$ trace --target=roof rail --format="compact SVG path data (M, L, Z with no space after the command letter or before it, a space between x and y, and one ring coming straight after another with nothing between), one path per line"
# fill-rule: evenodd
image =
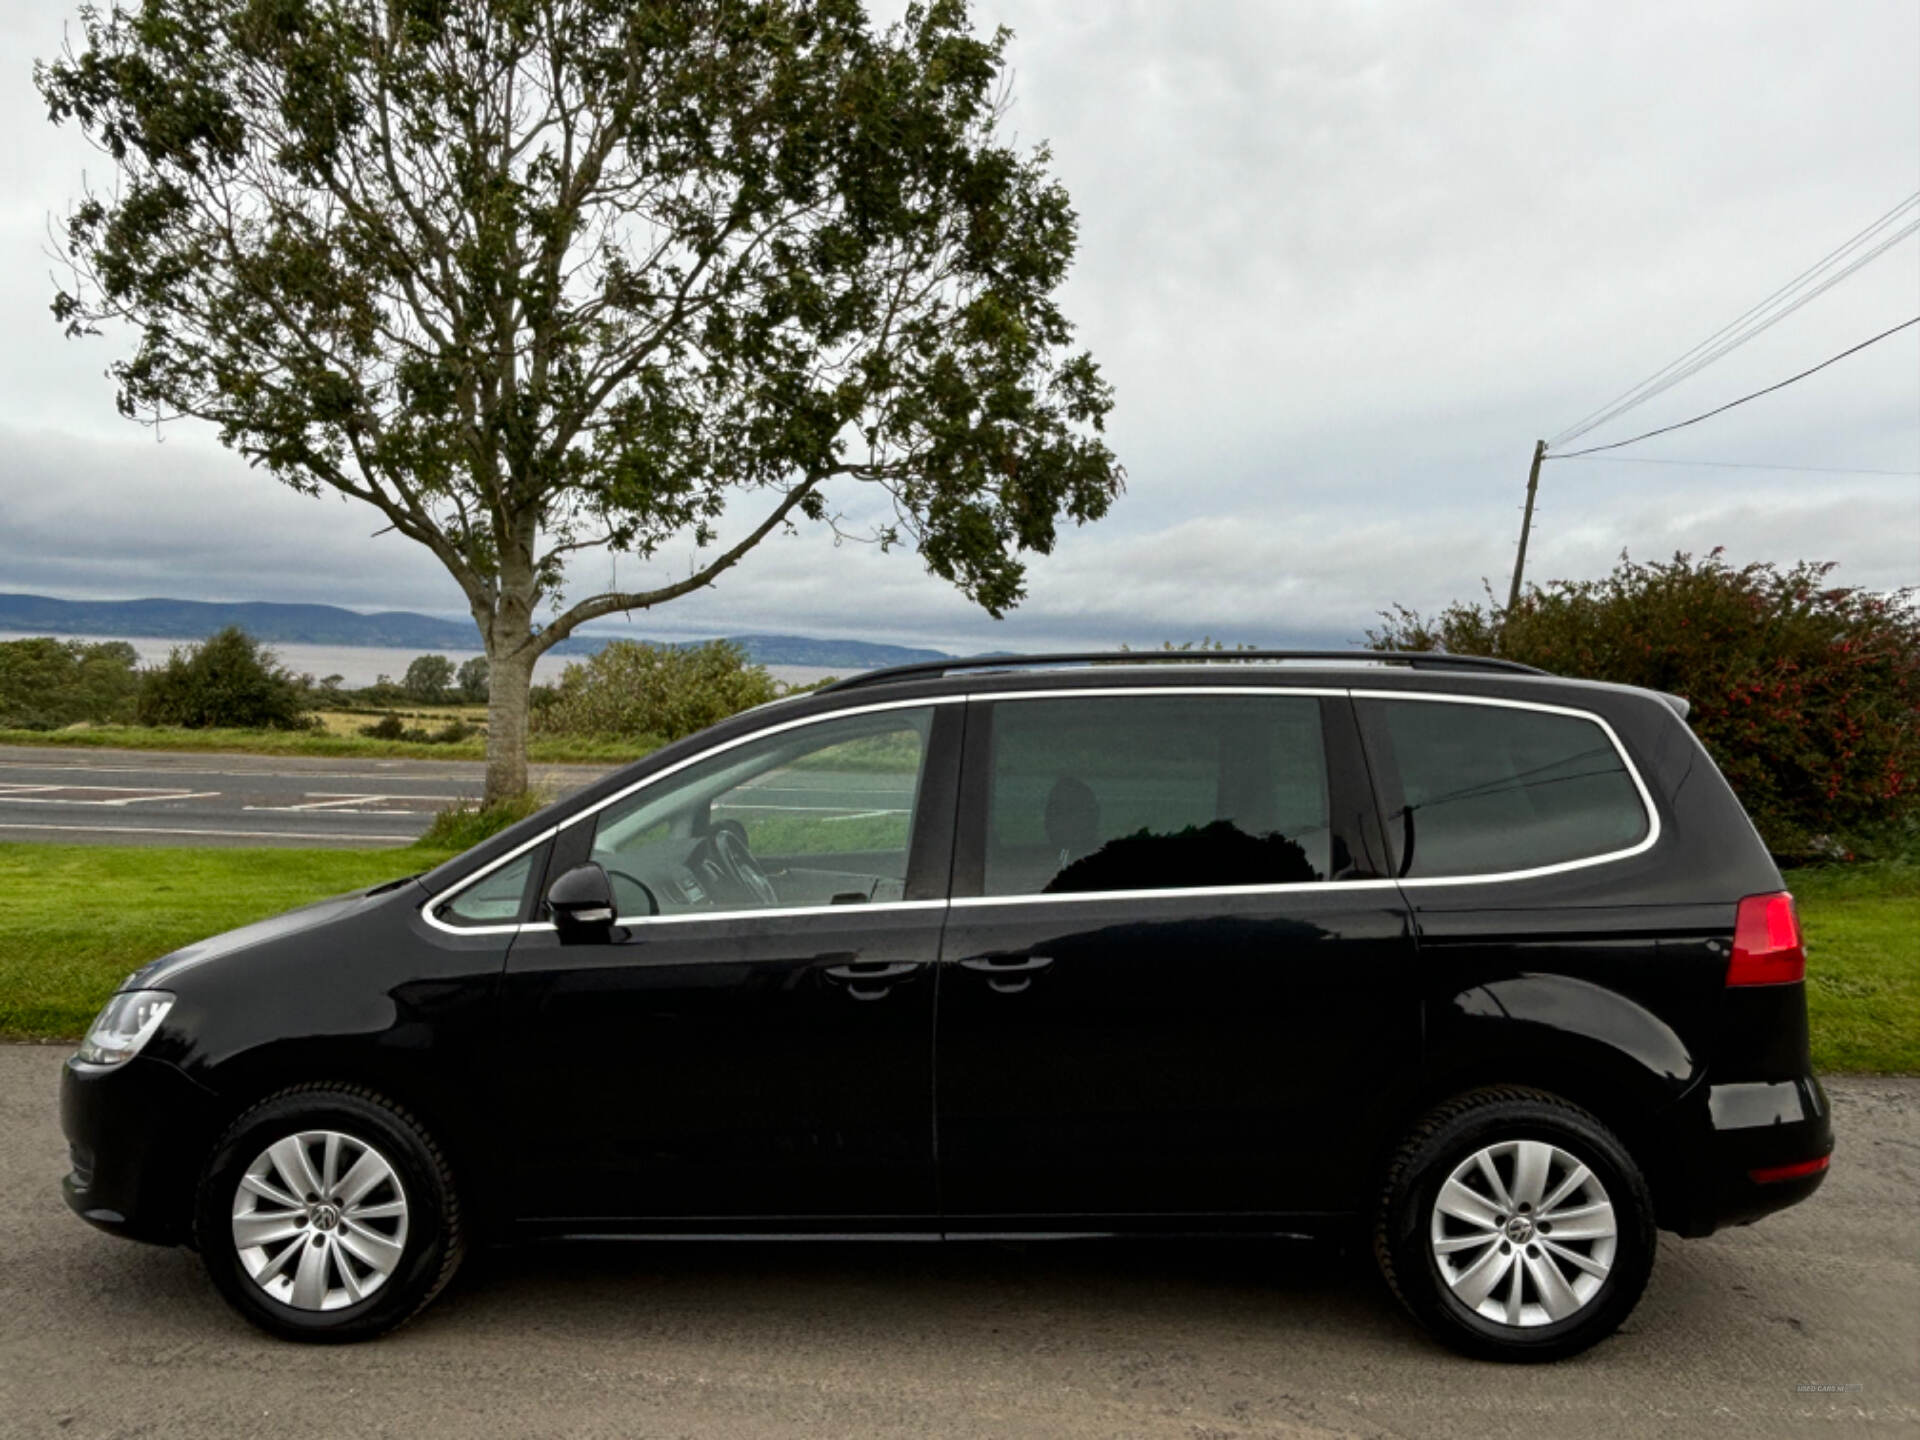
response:
M1036 655L981 656L913 663L870 671L831 683L816 694L941 676L960 671L1006 671L1071 666L1228 663L1290 661L1325 661L1399 664L1414 669L1474 670L1537 675L1550 673L1507 659L1436 652L1293 649L1285 650L1077 652Z

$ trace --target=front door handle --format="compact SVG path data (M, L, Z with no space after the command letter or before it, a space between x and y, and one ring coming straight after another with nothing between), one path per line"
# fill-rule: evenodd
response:
M860 1000L876 1000L886 995L895 981L902 979L921 968L917 962L851 961L847 963L825 966L824 973L832 980L845 984L851 997Z
M990 989L1002 994L1018 994L1030 987L1034 975L1047 969L1054 963L1052 957L1041 955L993 955L964 958L959 963L962 967L987 975Z

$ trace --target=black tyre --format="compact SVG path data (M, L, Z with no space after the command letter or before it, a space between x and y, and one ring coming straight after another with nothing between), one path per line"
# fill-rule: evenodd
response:
M446 1159L423 1126L403 1109L373 1092L354 1086L312 1085L288 1089L259 1102L238 1118L217 1145L198 1186L195 1229L198 1248L217 1289L249 1321L282 1338L331 1343L371 1338L404 1323L428 1304L451 1279L462 1257L463 1239L455 1187Z
M1507 1362L1545 1362L1577 1353L1612 1333L1635 1306L1649 1277L1657 1243L1652 1201L1643 1175L1620 1141L1590 1113L1546 1092L1505 1086L1471 1092L1441 1105L1412 1130L1390 1166L1376 1216L1374 1251L1385 1281L1412 1314L1440 1340L1469 1355Z

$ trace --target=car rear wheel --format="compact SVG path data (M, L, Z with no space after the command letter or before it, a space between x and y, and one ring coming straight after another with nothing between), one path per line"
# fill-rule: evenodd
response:
M385 1333L418 1313L451 1280L464 1248L451 1169L426 1129L405 1110L371 1091L349 1086L315 1085L285 1090L251 1107L229 1128L202 1174L196 1213L196 1240L211 1277L226 1299L253 1324L285 1338L319 1341L357 1340Z
M1520 1362L1552 1360L1579 1352L1613 1332L1637 1303L1651 1270L1657 1236L1651 1198L1641 1172L1619 1140L1591 1114L1546 1092L1506 1087L1474 1091L1441 1105L1414 1128L1390 1166L1376 1220L1375 1251L1384 1278L1413 1315L1447 1345L1484 1358Z

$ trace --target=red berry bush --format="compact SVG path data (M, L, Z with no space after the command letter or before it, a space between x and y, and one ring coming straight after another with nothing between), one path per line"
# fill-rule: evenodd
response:
M1681 552L1668 563L1638 564L1627 557L1604 579L1529 586L1511 617L1489 592L1485 605L1457 602L1430 620L1397 605L1367 637L1372 647L1504 656L1562 674L1649 687L1685 696L1692 704L1689 721L1742 800L1774 854L1792 860L1911 850L1920 831L1920 606L1912 589L1887 593L1829 585L1832 564L1801 562L1783 570L1768 562L1733 568L1718 548L1699 560Z

